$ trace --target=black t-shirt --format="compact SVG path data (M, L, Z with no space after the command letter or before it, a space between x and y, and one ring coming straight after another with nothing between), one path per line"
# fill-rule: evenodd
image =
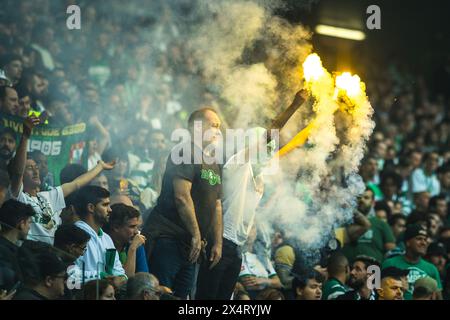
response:
M183 152L178 149L173 149L167 160L166 170L163 177L161 192L153 212L160 214L186 230L185 226L176 207L174 196L174 189L173 182L176 177L190 181L192 183L191 196L193 200L196 216L202 239L207 238L211 230L211 226L212 219L216 213L216 201L221 198L222 190L222 176L221 169L216 163L212 164L205 163L201 149L191 143L191 154L186 160L190 157L190 161L184 161L180 164L173 163L173 159L183 156ZM196 153L193 149L197 149ZM172 160L172 155L175 156Z
M18 290L18 291L14 296L12 300L49 300L49 299L43 296L36 291L32 289L24 287L24 288Z

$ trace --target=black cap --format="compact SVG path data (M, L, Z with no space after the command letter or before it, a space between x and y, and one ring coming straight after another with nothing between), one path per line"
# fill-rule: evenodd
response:
M406 230L404 234L404 241L408 241L410 239L414 238L418 236L423 236L428 237L428 235L427 231L422 225L418 224L413 224L415 225L408 225Z
M438 242L434 242L430 244L427 251L427 255L430 256L445 256L446 254L446 250L443 243Z
M388 268L384 268L381 272L381 277L382 279L387 277L398 278L405 276L406 276L409 274L409 270L401 269L400 269L396 267L386 267Z

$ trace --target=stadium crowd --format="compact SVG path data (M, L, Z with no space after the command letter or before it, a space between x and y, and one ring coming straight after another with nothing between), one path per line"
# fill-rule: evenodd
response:
M149 300L167 299L300 300L427 300L450 299L450 130L449 95L433 91L422 77L392 68L382 71L374 70L366 81L376 124L359 172L367 187L359 199L353 221L335 230L334 245L321 252L321 258L310 265L302 259L302 250L278 228L269 236L257 227L257 202L246 212L239 212L237 202L247 200L231 194L226 184L229 177L242 174L252 169L205 165L178 165L170 161L171 143L169 138L174 129L188 127L193 130L193 121L201 120L218 131L225 121L226 111L220 108L221 102L196 62L195 50L181 40L181 30L166 7L154 19L130 17L114 7L121 1L111 1L110 6L86 4L83 19L83 33L53 26L65 24L67 1L56 5L47 0L3 1L0 19L0 116L17 118L24 124L21 132L5 127L0 132L0 299L28 300L65 299L112 300L116 299ZM62 127L83 122L87 124L85 163L68 163L57 177L48 166L47 153L28 149L33 127L45 125ZM379 286L374 288L369 285L372 265L381 269ZM246 197L259 197L258 174L255 170L255 181Z

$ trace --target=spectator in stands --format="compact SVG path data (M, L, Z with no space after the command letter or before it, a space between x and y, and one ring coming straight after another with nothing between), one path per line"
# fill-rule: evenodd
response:
M332 254L328 261L327 267L328 275L328 279L324 284L322 292L322 300L333 300L344 294L349 291L349 287L345 286L350 276L350 269L348 259L340 252L336 252Z
M105 227L105 230L113 241L126 274L129 278L138 272L148 272L147 260L144 247L145 241L145 236L141 235L139 229L142 224L142 220L139 211L133 207L122 204L115 204L111 206L111 212L108 223Z
M99 280L92 280L88 282L84 285L82 294L81 299L86 300L116 300L115 295L115 290L113 284L109 280L105 279Z
M142 272L138 272L133 276L128 279L127 286L127 300L159 300L162 293L159 283L158 279L153 275L148 273Z
M394 267L388 267L383 269L381 275L381 287L376 289L378 296L378 300L404 300L403 296L404 294L404 288L402 282L402 278L408 275L408 270L402 270L398 268Z
M81 220L76 222L75 225L88 233L90 236L86 252L75 262L80 270L84 270L84 277L87 279L97 279L107 276L114 277L117 283L121 284L126 278L125 272L120 261L118 253L110 236L102 231L102 227L108 222L111 211L109 197L110 195L108 191L96 186L86 186L78 191L76 207L76 211Z
M371 213L374 209L374 192L370 189L368 187L359 200L358 207L358 211L359 211L368 217L371 225L370 229L356 240L343 247L343 252L351 262L357 255L366 255L371 257L378 261L383 261L385 253L395 248L395 239L391 229L387 223L371 215Z
M12 115L13 116L18 115L19 111L19 99L16 91L14 88L7 86L0 86L0 112L8 115Z
M16 154L13 160L13 165L10 176L12 196L19 201L31 205L36 212L31 229L31 234L28 239L43 241L52 244L55 230L61 223L60 214L65 205L64 197L66 197L88 183L105 169L110 170L114 168L114 163L107 164L103 162L99 162L97 166L92 170L80 176L71 182L65 183L58 187L49 191L40 192L41 181L38 167L33 159L27 159L27 144L30 137L32 128L39 123L39 119L32 117L28 117L24 122L24 128L21 140Z
M371 257L361 255L356 257L354 261L351 269L350 276L348 283L349 287L353 289L338 297L337 300L376 300L376 295L375 291L367 286L371 273L367 271L370 266L380 267L380 263Z
M5 290L9 291L18 282L20 273L16 258L19 247L19 241L22 241L26 239L31 226L32 217L35 213L32 207L14 200L7 200L0 208L0 290Z
M0 58L1 63L0 64L0 68L4 70L6 76L9 80L12 85L15 86L20 81L22 74L22 69L23 71L21 56L16 54L7 54Z
M425 154L423 161L423 167L417 169L413 171L412 176L412 188L414 193L423 192L425 191L429 193L431 197L439 195L440 191L440 183L437 177L436 171L437 171L439 164L439 154L435 152Z
M295 274L292 283L292 287L294 295L297 300L322 300L322 286L325 280L323 276L318 272L314 270L309 271L305 271L298 274Z
M55 234L54 247L57 248L66 253L63 257L68 264L73 264L79 257L83 256L87 249L87 245L91 237L87 232L73 224L65 224L67 225L62 225L56 230Z
M408 278L408 289L405 293L404 300L411 300L414 287L414 283L417 279L429 276L437 281L439 291L442 287L438 270L434 265L422 259L426 254L428 246L428 235L426 229L419 225L409 225L405 232L404 238L406 251L404 255L399 255L388 259L383 262L382 268L395 267L400 269L409 271ZM439 292L437 297L441 298L442 297Z
M264 249L259 250L255 250L255 242L257 239L257 229L255 225L250 232L246 244L247 248L242 257L242 265L239 277L239 281L248 293L251 299L255 299L257 295L264 290L269 288L281 290L282 286L279 278L273 267L270 257L266 254Z
M67 266L60 257L56 254L54 249L46 243L37 241L26 241L21 247L18 252L18 259L19 265L23 278L23 286L17 292L12 300L54 300L64 296L65 281L67 278L66 270Z
M16 146L16 135L15 131L10 128L4 128L0 133L0 170L8 170L8 165L13 157L15 152Z
M436 281L433 279L429 277L425 277L417 280L414 285L413 298L413 300L437 300L437 294L438 290Z

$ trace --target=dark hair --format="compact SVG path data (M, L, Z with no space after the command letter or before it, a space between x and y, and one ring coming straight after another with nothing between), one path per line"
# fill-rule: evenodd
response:
M429 209L432 211L436 210L438 200L439 201L446 201L446 197L445 194L441 194L434 196L430 199L429 204Z
M16 60L22 61L21 56L13 53L9 53L2 56L0 60L0 66L3 70L4 68L4 67L13 61L17 61Z
M27 219L35 214L34 210L31 206L12 199L10 199L3 203L2 207L0 209L0 218L1 230L6 231L12 230L12 229L17 227L20 222Z
M435 151L432 151L430 152L425 153L424 157L423 155L423 163L424 163L432 156L430 155L437 154L439 157L439 153Z
M394 182L398 190L400 191L403 183L403 179L402 178L399 174L394 171L386 171L381 174L380 181L380 188L382 188L388 179L392 179Z
M329 257L327 265L327 269L330 276L335 276L333 275L339 274L343 271L342 268L345 262L349 262L345 256L342 252L336 251Z
M106 290L110 285L114 287L109 280L105 279L101 279L97 280L93 280L86 283L83 288L83 299L86 300L97 300L97 285L98 287L98 291L99 295L98 298L103 295Z
M353 263L357 261L363 262L365 266L366 270L369 266L374 265L380 267L381 265L379 261L372 257L364 255L359 255L354 258Z
M7 127L3 128L0 132L0 137L4 135L11 135L16 142L17 138L17 134L13 129L9 127Z
M107 229L111 230L111 228L116 227L120 227L126 224L127 221L134 218L139 218L140 216L140 212L136 209L135 208L121 203L118 203L111 206L112 211L109 217L109 221L107 225Z
M296 289L298 288L303 289L305 288L308 282L308 280L315 280L319 283L324 283L325 279L323 275L317 271L313 269L308 269L310 270L304 270L302 271L298 274L294 274L294 277L292 281L292 287L294 295L295 297L297 294Z
M370 155L367 155L363 158L361 162L361 166L363 166L367 165L370 160L374 160L377 161L376 157L373 157L375 156L368 154Z
M206 107L193 111L191 114L188 119L188 127L192 127L194 125L194 121L200 120L204 120L206 112L209 111L213 112L217 114L217 111L212 108L208 107Z
M384 210L386 213L387 218L389 219L392 214L392 211L390 207L386 201L378 201L380 202L376 202L374 208L375 211L382 210Z
M6 94L8 88L9 89L16 91L15 90L12 86L8 86L5 85L1 86L0 87L0 101L2 101L6 98Z
M73 244L77 245L81 245L89 241L91 237L87 232L73 224L69 224L65 225L61 225L55 232L54 245L56 248L63 249L67 246Z
M87 172L87 171L82 165L76 164L68 164L61 170L60 175L60 183L62 184L66 183L71 182L80 176Z
M426 222L428 221L427 214L424 212L416 210L414 210L407 218L407 225L412 225L417 224L421 222Z
M85 218L87 215L87 207L89 203L94 205L98 204L101 200L109 197L110 195L109 191L101 187L89 185L81 188L77 193L77 197L75 205L76 212L81 218Z
M54 276L66 270L67 266L56 252L55 248L48 244L40 241L36 241L26 240L18 250L18 262L20 270L21 280L27 285L34 286L45 280L46 276Z
M390 226L394 226L397 222L397 221L403 219L406 223L407 218L402 214L398 213L399 214L394 214L388 218L388 223Z
M28 153L27 154L27 159L31 159L35 161L36 162L38 157L41 156L47 157L46 156L46 155L39 150L34 150Z
M27 87L22 83L19 83L15 88L17 92L19 99L21 99L27 96L31 98L31 94Z

